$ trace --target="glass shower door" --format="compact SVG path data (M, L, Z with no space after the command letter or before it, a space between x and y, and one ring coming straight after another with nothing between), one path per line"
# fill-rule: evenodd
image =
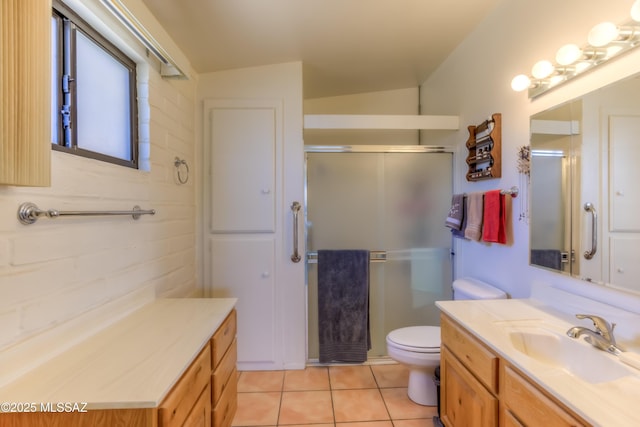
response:
M416 325L438 325L439 313L433 302L451 298L451 232L443 225L450 206L452 191L452 153L425 151L418 152L307 152L307 208L306 236L309 255L320 249L366 249L373 252L370 267L370 323L372 348L367 355L371 358L386 356L386 335L392 330L400 327ZM318 358L317 283L317 266L311 257L307 256L308 307L308 356L311 361Z

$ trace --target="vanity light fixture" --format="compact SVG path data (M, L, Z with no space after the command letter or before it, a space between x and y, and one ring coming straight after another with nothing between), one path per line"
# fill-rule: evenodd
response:
M512 90L519 92L528 89L529 98L534 98L555 87L617 56L634 48L640 44L640 4L640 0L635 0L630 11L632 21L623 25L616 25L610 22L603 22L593 27L588 35L588 43L581 47L576 44L566 44L556 51L555 64L547 60L538 61L532 68L530 76L523 74L514 77L511 83Z

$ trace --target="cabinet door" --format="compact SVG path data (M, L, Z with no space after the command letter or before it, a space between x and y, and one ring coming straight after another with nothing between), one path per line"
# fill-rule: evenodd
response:
M610 236L610 261L609 266L610 282L618 286L633 290L640 290L640 286L637 279L640 275L640 252L637 250L640 246L640 236L636 233L627 233L626 235L620 234Z
M211 370L211 355L210 346L207 345L196 358L159 406L158 411L158 425L161 427L174 427L183 426L195 407L201 404L203 389L208 396L209 412L210 408L211 390L210 386Z
M584 425L552 400L546 396L533 385L508 366L504 366L501 375L501 401L503 404L503 413L507 411L520 422L520 425L533 427L543 425L562 427L582 426Z
M267 369L275 364L280 342L276 329L277 314L275 304L276 284L274 279L275 257L274 240L266 237L261 239L232 236L211 238L210 264L211 268L211 288L213 297L231 297L238 298L237 306L237 345L239 370L250 364Z
M507 407L502 405L500 416L500 427L525 427L520 422Z
M211 144L211 233L245 232L275 232L275 174L276 112L275 108L260 108L247 106L243 108L214 108L210 109Z
M237 409L237 373L234 369L232 373L227 387L216 404L213 410L213 416L212 418L214 427L230 427Z
M441 378L442 383L441 390L441 417L447 427L486 427L497 426L498 399L491 394L458 360L444 345L442 349Z
M498 386L498 374L499 358L475 338L466 330L445 315L441 315L441 333L442 341L446 344L450 351L463 361L466 366L481 383L492 393L497 394Z
M201 394L187 418L186 418L182 427L210 427L212 415L211 406L211 388L210 383L205 390Z
M2 9L0 13L0 27L2 31L0 44L0 184L32 186L50 186L51 126L51 16L51 0L2 0Z
M609 153L610 197L611 203L609 207L610 213L610 232L640 232L640 219L637 214L637 210L640 205L640 194L637 190L637 184L640 180L640 172L637 166L637 162L640 157L640 147L637 141L637 137L640 132L640 114L610 114L609 119Z

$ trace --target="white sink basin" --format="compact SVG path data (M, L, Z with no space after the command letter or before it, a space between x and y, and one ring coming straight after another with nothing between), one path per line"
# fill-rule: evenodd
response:
M509 332L510 341L516 350L538 361L563 370L590 383L600 383L612 381L631 374L630 370L612 355L598 349L583 341L554 333L545 329L544 328L519 328Z

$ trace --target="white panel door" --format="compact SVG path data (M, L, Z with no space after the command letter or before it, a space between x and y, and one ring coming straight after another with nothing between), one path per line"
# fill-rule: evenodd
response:
M610 269L610 282L617 286L636 291L640 291L640 285L638 279L640 276L640 256L638 252L640 245L640 236L627 235L620 237L612 237L610 243L611 258Z
M274 253L274 242L273 238L252 239L229 237L211 238L210 262L211 268L211 282L217 297L238 297L237 309L238 317L238 366L241 370L246 365L269 367L276 363L276 351L280 344L276 331L275 294L274 270L275 266Z
M303 201L303 144L301 136L301 113L294 102L276 98L251 99L238 98L204 100L204 165L205 169L203 215L204 246L203 267L207 297L238 297L238 368L244 370L299 369L305 366L305 346L304 263L292 261L294 223L291 207L293 201ZM301 220L298 226L301 235L303 225ZM291 118L285 121L285 111ZM299 252L304 254L303 243Z
M581 276L597 281L613 284L617 286L635 288L635 284L630 281L640 263L640 254L634 246L640 239L640 221L637 212L640 207L640 196L636 188L640 179L640 174L636 164L640 154L640 148L637 143L637 136L640 132L640 112L635 108L618 107L612 108L608 107L606 102L596 97L593 105L587 102L583 103L583 111L592 113L584 118L585 126L599 124L599 129L593 133L600 136L599 141L594 140L592 145L598 148L597 153L593 149L588 153L582 152L584 181L584 176L593 175L589 178L596 181L591 185L583 185L583 194L592 193L582 201L594 201L598 213L597 230L597 252L592 260L582 260ZM587 214L582 224L584 245L587 249L592 247L591 219ZM602 178L601 188L595 183ZM602 170L601 175L592 171ZM594 120L597 114L599 121Z
M627 114L625 115L610 115L609 124L610 200L610 232L640 232L640 216L637 212L640 208L640 193L637 188L640 181L640 170L637 165L640 158L640 145L637 140L640 133L640 116Z
M276 112L275 108L260 108L247 106L243 108L214 108L210 109L211 155L211 232L229 233L234 232L275 232L275 176Z

